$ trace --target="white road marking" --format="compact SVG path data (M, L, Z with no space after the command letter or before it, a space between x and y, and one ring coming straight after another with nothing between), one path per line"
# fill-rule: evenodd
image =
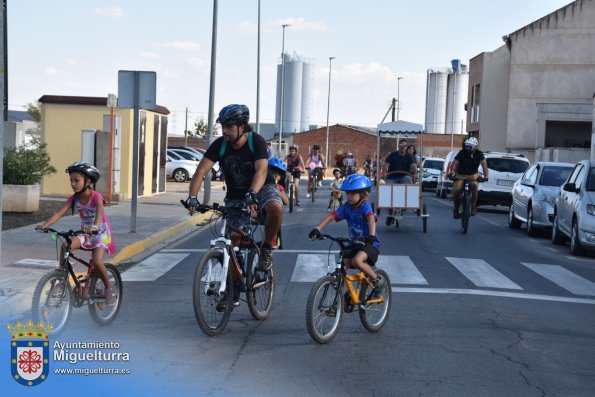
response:
M446 257L447 260L454 266L467 278L477 286L480 287L510 289L522 290L523 288L518 285L499 272L482 259L455 258L451 257Z
M299 254L297 257L295 266L291 281L292 282L313 282L324 276L328 273L328 261L329 259L327 255ZM333 264L335 259L331 258Z
M170 270L189 255L186 253L157 253L144 260L132 268L123 273L122 274L122 280L127 282L134 281L154 281Z
M440 294L452 294L475 295L486 296L503 297L524 299L550 301L555 302L575 303L590 304L595 305L595 299L574 298L554 296L535 294L484 290L464 289L431 288L421 288L393 287L391 291L399 293L417 293Z
M553 265L530 263L521 263L525 266L537 273L570 292L577 295L582 295L595 296L595 283L588 280L558 265Z
M20 260L17 262L13 263L13 265L30 266L48 268L52 268L57 266L58 264L57 260L51 260L31 259L27 258L25 259Z
M328 254L329 252L332 254L338 254L340 250L295 250L284 249L280 250L273 250L273 254L285 254L283 253L292 254L296 253L301 254ZM159 252L166 253L176 253L180 252L187 253L204 253L210 249L164 249Z
M381 255L378 259L376 266L387 272L392 284L428 285L427 281L419 271L409 256L387 256Z

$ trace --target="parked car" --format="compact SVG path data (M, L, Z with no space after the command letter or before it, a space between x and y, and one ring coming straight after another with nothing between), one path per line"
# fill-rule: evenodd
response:
M193 176L196 169L196 162L183 159L177 159L167 154L166 169L166 177L172 178L177 182L184 182L188 180Z
M512 200L511 192L514 184L530 166L530 162L521 154L506 153L486 151L484 153L489 171L489 180L479 184L477 206L484 205L500 205L510 207ZM478 170L481 176L483 172L481 165Z
M452 170L451 169L452 163L456 155L460 149L449 152L445 158L443 165L442 170L438 176L437 180L436 195L441 198L446 198L450 191L452 187L452 181L448 177Z
M430 158L424 158L422 162L422 189L437 189L437 181L444 164L444 159L440 158L428 157Z
M187 147L168 147L167 154L174 153L181 157L185 159L199 162L203 157L203 153L202 153L196 149ZM213 175L212 180L221 179L221 172L218 161L213 166L212 172L213 170Z
M568 163L546 162L538 162L529 167L520 179L515 182L512 189L512 203L509 209L509 214L508 223L510 228L519 228L524 221L527 225L527 234L531 236L537 235L540 229L553 226L549 218L554 212L555 201L560 191L560 187L566 180L573 168L573 164Z
M570 237L570 252L574 255L582 255L587 250L595 250L595 161L583 160L575 165L570 175L561 188L555 203L552 231L552 243L561 244Z

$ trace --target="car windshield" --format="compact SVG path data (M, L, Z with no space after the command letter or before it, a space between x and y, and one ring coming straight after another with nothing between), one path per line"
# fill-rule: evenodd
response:
M510 158L487 158L486 160L488 168L498 172L502 172L515 173L517 174L525 172L530 166L529 162Z
M591 167L589 171L589 173L587 182L587 191L595 191L595 167Z
M548 166L544 167L539 183L540 185L549 186L560 187L564 182L572 171L572 167Z
M428 160L423 163L423 167L426 169L431 169L442 170L443 164L445 162L438 160Z

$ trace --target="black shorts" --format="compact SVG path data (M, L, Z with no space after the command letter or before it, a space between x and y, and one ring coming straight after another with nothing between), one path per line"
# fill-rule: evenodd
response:
M291 173L292 176L297 179L300 179L301 173L301 171L299 170L292 170Z
M362 251L367 254L367 258L366 262L371 266L375 266L378 258L379 253L379 249L370 244L366 243L365 245L353 245L346 248L343 252L343 258L352 259L358 252Z

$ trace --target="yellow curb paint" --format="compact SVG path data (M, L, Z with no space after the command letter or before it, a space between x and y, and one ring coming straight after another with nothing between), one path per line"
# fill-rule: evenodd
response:
M155 245L165 239L172 236L189 227L194 226L199 222L205 220L211 216L211 212L206 212L208 213L196 215L185 221L164 230L144 239L124 247L119 251L117 255L105 261L116 265L138 254Z

